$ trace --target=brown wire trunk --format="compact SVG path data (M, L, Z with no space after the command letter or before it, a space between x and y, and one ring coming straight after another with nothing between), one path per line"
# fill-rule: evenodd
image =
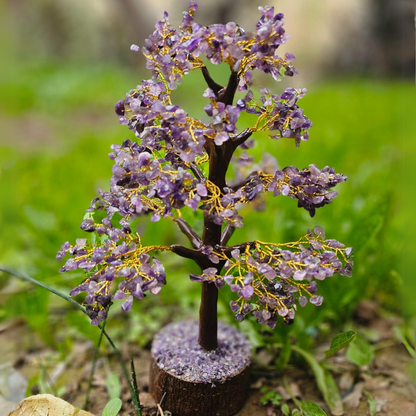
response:
M198 341L201 347L207 351L215 350L218 346L217 337L217 312L218 290L214 283L203 282L202 287L200 314L199 337ZM224 146L216 146L212 140L208 139L205 145L205 148L209 156L209 169L208 180L218 187L222 193L226 185L226 173L233 153L239 142L231 142L231 138ZM233 72L230 77L227 87L223 88L214 82L205 67L203 70L204 77L208 84L216 93L218 101L228 104L232 104L234 96L238 83L237 73ZM204 218L203 245L210 246L214 248L221 243L221 237L222 227L210 221L209 214L205 211ZM223 263L217 265L207 261L206 268L211 267L217 268L219 274L221 270ZM244 137L249 137L251 133L244 132Z
M199 336L198 341L200 346L207 351L215 350L218 346L217 337L217 329L218 325L217 314L217 310L218 290L214 283L210 282L202 282L201 304L200 307ZM206 219L204 221L204 227L203 244L215 247L215 245L220 243L221 233L221 226L212 223ZM216 267L212 264L207 267Z

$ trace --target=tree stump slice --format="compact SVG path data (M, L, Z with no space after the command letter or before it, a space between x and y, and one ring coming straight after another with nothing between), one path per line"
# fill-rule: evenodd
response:
M150 391L156 402L161 404L162 408L171 412L173 416L231 416L240 410L246 400L249 386L251 355L251 345L244 335L234 328L219 322L218 335L218 348L210 352L204 351L198 344L198 322L190 321L183 321L173 323L165 327L156 335L152 345L152 359L150 367Z

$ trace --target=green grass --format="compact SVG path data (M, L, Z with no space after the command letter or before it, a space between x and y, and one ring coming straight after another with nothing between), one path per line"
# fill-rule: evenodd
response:
M296 240L310 228L320 224L329 238L334 238L355 249L355 265L353 278L334 276L320 285L320 292L326 299L320 308L309 305L299 311L294 328L278 327L275 336L285 336L290 329L305 343L318 333L323 321L339 326L348 321L357 302L363 298L376 298L387 308L398 311L398 297L402 282L399 265L400 254L403 249L402 186L403 137L414 137L414 133L404 121L403 108L411 108L414 93L403 83L362 80L327 81L310 86L307 96L299 103L314 124L310 140L296 149L292 140L284 139L275 141L262 134L256 136L256 146L251 152L258 161L265 150L277 157L281 168L292 164L301 168L313 163L321 167L329 165L348 176L348 182L339 185L339 196L332 205L321 208L313 219L292 200L283 197L267 198L267 211L258 213L248 208L243 210L245 227L234 234L231 244L255 239L273 242ZM83 279L80 272L58 275L59 266L54 257L61 244L84 235L79 226L86 209L99 188L107 189L113 163L107 157L110 145L134 137L125 126L119 126L113 111L114 103L143 78L140 74L108 66L84 67L73 64L66 66L33 64L17 70L13 80L0 86L0 106L6 134L0 143L0 223L0 264L27 272L36 278L67 291ZM188 279L189 272L196 270L194 265L168 254L163 255L167 269L168 284L162 291L159 299L146 299L134 309L149 316L148 326L167 319L174 308L179 315L197 314L199 287ZM205 102L201 94L205 88L200 74L193 73L172 96L194 116L202 116ZM47 299L37 291L20 293L22 304L31 299L31 309L8 306L8 295L0 295L0 305L5 304L0 319L16 315L30 314L33 327L40 329ZM178 241L186 243L167 219L153 225L145 217L137 223L146 243L171 244ZM225 289L221 295L220 314L225 319L232 319L226 303L231 295ZM201 222L190 212L187 217L201 230ZM272 84L277 94L282 88L282 84ZM409 141L406 151L413 152L414 144ZM214 76L226 79L220 68ZM285 80L284 85L296 84L296 80ZM3 275L1 285L5 287L8 278Z

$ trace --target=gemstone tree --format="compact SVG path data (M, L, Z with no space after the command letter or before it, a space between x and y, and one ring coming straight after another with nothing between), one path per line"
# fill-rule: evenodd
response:
M192 1L179 28L171 27L166 13L142 48L132 44L131 50L144 54L153 76L127 93L125 98L117 103L115 109L121 124L127 124L135 138L113 146L110 156L114 163L109 192L100 191L100 197L94 199L81 226L82 230L98 234L93 245L84 238L76 240L76 245L64 244L56 257L60 261L68 251L71 256L60 271L84 269L87 277L70 295L88 292L85 301L92 323L97 324L106 318L106 309L112 300L123 299L122 310L129 311L134 298L142 299L147 291L156 295L166 283L164 265L153 256L156 251L170 251L180 256L194 260L202 271L199 275L190 274L191 280L202 284L198 343L207 352L218 347L217 298L219 289L226 283L236 295L230 306L238 322L251 313L261 323L274 328L280 316L286 324L293 322L297 300L302 307L309 301L319 306L324 299L317 292L317 280L322 280L334 274L351 275L351 249L332 239L326 239L323 230L317 227L295 242L287 243L252 241L232 246L226 245L234 231L244 225L238 210L241 206L257 200L266 192L294 199L313 216L316 209L332 202L338 193L329 190L347 178L328 167L319 168L314 165L301 169L291 166L279 170L274 159L270 155L262 167L250 168L253 164L246 151L254 145L253 133L270 130L272 139L289 138L294 140L296 147L308 139L312 124L297 104L307 91L302 88L287 88L280 96L262 87L257 98L249 88L254 71L262 71L277 80L297 74L291 53L279 56L277 49L289 39L283 27L284 14L274 14L273 7L259 8L261 15L253 33L247 33L233 22L205 27L197 23L193 15L198 6ZM130 228L132 220L141 215L149 215L152 222L171 218L188 238L192 248L178 245L164 246L143 246L138 234ZM179 86L183 76L193 70L201 71L201 93L207 99L206 120L195 119L171 100L171 92ZM226 63L230 70L229 83L224 87L213 80L206 65L208 61L215 65ZM203 235L199 236L180 214L185 208L200 212L203 219ZM256 117L252 127L241 130L237 128L238 119L244 111ZM227 169L234 161L236 174L232 184L226 180ZM246 91L241 99L234 100L237 91ZM104 211L104 218L98 221L97 211ZM118 290L111 292L116 280Z

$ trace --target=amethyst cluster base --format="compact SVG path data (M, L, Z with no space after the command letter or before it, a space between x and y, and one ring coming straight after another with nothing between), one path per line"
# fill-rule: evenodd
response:
M168 373L184 381L196 383L222 383L238 374L250 364L252 353L252 346L245 336L235 328L220 322L218 326L218 348L213 351L207 352L198 345L198 321L182 321L172 323L164 327L155 337L152 345L151 354L159 367Z

